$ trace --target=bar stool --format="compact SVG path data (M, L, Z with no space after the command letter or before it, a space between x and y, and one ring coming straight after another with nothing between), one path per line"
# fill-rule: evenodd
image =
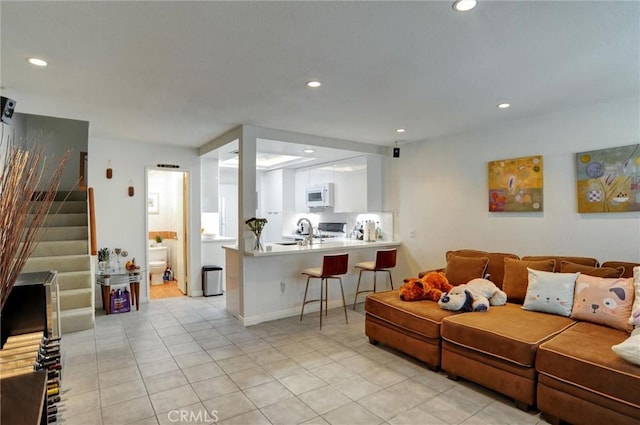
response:
M303 270L301 274L307 275L307 279L300 319L302 322L305 304L320 301L320 329L322 329L322 311L324 302L325 316L328 312L328 279L339 279L346 324L348 324L346 306L341 276L347 273L348 267L348 253L341 254L325 255L323 259L322 267L310 268ZM307 300L307 295L310 278L317 278L321 280L320 295L320 299Z
M376 293L376 282L377 272L386 272L388 273L392 291L394 288L390 269L394 268L396 264L397 249L380 250L376 251L376 257L375 261L371 261L358 263L353 267L361 269L359 275L353 307L354 311L355 310L357 298L360 293L372 292ZM374 273L373 290L359 290L363 270L364 271L373 271Z

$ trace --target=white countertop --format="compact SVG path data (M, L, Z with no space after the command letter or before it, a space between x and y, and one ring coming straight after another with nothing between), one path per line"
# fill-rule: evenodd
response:
M230 237L222 236L209 237L201 236L201 241L202 243L221 242L234 242L238 239Z
M321 242L315 240L312 246L286 245L281 245L274 243L266 243L264 251L257 251L245 252L244 255L257 257L278 255L299 254L314 252L333 251L339 251L347 249L383 248L399 246L402 243L398 241L385 241L365 242L360 240L346 239L340 239ZM238 250L237 246L228 246L223 246L223 249Z

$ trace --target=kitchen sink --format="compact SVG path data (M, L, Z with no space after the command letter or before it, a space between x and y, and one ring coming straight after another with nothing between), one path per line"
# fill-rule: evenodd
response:
M285 246L297 245L297 242L295 241L288 241L284 242L276 242L273 244Z

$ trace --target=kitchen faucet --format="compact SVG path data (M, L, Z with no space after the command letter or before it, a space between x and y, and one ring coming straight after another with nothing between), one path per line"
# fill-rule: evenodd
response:
M298 220L297 225L299 227L301 223L301 222L306 221L308 224L309 228L309 232L308 234L303 241L303 245L312 245L313 243L313 228L312 224L309 219L308 219L304 217Z

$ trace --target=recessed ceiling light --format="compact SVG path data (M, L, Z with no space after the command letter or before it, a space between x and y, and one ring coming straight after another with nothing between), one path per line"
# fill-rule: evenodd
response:
M510 107L510 104L508 103L501 103L497 105L497 108L502 109L506 109Z
M311 80L306 83L307 86L311 88L317 88L321 86L322 84L320 81L316 80Z
M399 128L395 130L397 131L395 132L400 133L404 133L406 130L403 128Z
M455 11L464 12L468 11L472 9L477 5L477 1L475 0L456 0L453 4L453 6L452 6Z
M303 150L303 152L308 154L316 152L314 151L316 150L309 148L307 148Z
M39 58L31 57L26 60L31 64L36 66L43 67L47 66L47 62L44 60Z

